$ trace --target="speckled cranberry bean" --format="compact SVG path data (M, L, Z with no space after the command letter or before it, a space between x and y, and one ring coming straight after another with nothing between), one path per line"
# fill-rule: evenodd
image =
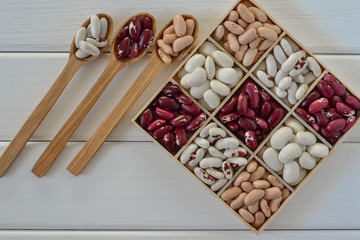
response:
M322 98L318 99L314 101L310 104L308 109L309 113L313 113L312 114L320 111L329 107L329 102L327 98Z
M128 56L130 52L131 42L131 41L130 37L126 37L122 39L119 44L118 44L116 53L118 58L121 59L122 59Z
M185 129L190 132L197 130L202 124L202 123L206 121L207 117L205 113L202 113L200 114L196 117L187 125Z
M311 124L316 122L314 117L310 115L310 113L306 111L307 110L301 108L297 108L296 110L295 108L295 113L306 122Z
M347 117L354 115L355 113L354 109L351 108L351 107L344 103L340 102L336 103L336 111L341 115Z
M173 118L170 122L173 126L178 127L187 125L193 118L192 115L185 113L184 114L180 114Z
M259 105L259 92L255 84L251 82L250 82L246 84L246 86L245 90L249 97L250 107L253 109L257 108Z
M153 41L154 37L154 35L151 29L145 29L141 34L139 40L139 47L140 51L143 51L149 48Z
M227 123L237 120L240 116L241 115L237 112L231 112L233 113L222 114L219 116L219 120L223 123Z
M250 148L248 149L255 150L258 146L258 144L255 133L254 131L246 131L245 134L245 144Z
M151 123L150 124L147 129L150 131L152 131L159 128L163 126L167 123L167 121L163 119L157 119L155 120Z
M346 123L345 127L340 131L343 133L347 132L354 124L356 122L356 118L355 116L351 116L346 119Z
M182 127L176 127L175 130L175 141L176 145L178 145L180 147L184 146L187 142L188 140L185 129Z
M171 152L175 151L175 147L174 136L172 133L166 133L163 138L162 141L163 145L167 150Z

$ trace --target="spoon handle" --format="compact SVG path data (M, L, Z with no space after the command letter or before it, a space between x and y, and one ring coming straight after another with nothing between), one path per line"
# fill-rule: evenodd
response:
M152 58L147 66L139 76L121 99L117 104L102 122L91 137L77 155L72 161L67 168L68 171L77 176L89 162L105 141L118 124L122 118L129 110L138 98L143 92L150 83L156 76L165 66L157 57L152 57Z
M44 176L52 164L63 149L71 137L92 108L111 82L115 75L126 65L117 63L116 61L110 60L106 68L81 102L73 112L53 139L42 154L33 167L32 171L36 176L40 177Z
M72 78L75 74L83 65L80 61L74 61L71 57L67 63L63 70L46 94L42 99L22 126L21 128L5 150L0 159L0 177L3 177L6 172L23 148L33 134L44 119L64 90Z

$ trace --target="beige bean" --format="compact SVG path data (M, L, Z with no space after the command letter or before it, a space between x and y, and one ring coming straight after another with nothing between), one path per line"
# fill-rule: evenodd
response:
M181 15L176 15L173 20L174 29L176 34L178 37L182 37L185 36L186 30L186 23L184 19Z
M276 25L268 23L264 23L264 27L270 28L273 29L279 36L281 33L281 29Z
M256 37L253 41L249 43L249 47L252 48L257 48L259 45L262 40L263 42L263 38L262 38L258 36L259 37Z
M250 28L250 29L245 32L246 33L241 34L238 38L239 43L242 44L247 44L253 41L257 36L257 32L254 28Z
M265 192L264 198L267 200L271 200L281 197L282 193L280 189L281 188L276 187L272 187L264 190Z
M264 180L268 180L268 176L271 175L269 172L265 172L262 178L260 179Z
M222 198L225 202L226 201L230 200L238 196L242 191L239 187L231 187L224 191L222 195L221 196L221 200Z
M174 52L169 56L173 57L177 57L179 54L180 53Z
M267 21L267 17L265 13L261 10L259 8L253 7L249 7L249 10L254 14L256 19L261 22L265 22Z
M249 24L240 18L237 20L238 25L240 25L244 30L248 25Z
M230 200L226 201L226 204L229 205L231 204L232 200L231 198Z
M240 45L239 43L236 35L232 33L229 33L228 37L228 41L230 49L234 52L236 52L240 50Z
M223 25L219 25L215 30L212 35L212 38L216 41L220 41L224 36L225 30Z
M248 205L248 211L252 214L256 213L259 209L259 201L256 201L254 204L250 205Z
M285 188L284 187L284 186L275 176L271 175L270 174L267 178L267 179L271 184L273 187L277 187L281 189Z
M258 162L255 160L253 160L249 162L246 168L246 170L250 173L254 172L257 168L258 166Z
M258 49L257 48L251 49L251 48L247 50L243 58L242 63L245 67L248 67L249 66L253 63L258 52Z
M228 41L228 34L230 33L229 30L228 31L225 27L224 34L224 38L223 36L224 40L224 41Z
M234 181L233 183L235 187L236 185L237 187L241 185L241 183L248 180L250 176L250 173L249 173L245 171L241 172L238 176Z
M185 21L186 27L186 31L185 35L193 35L194 30L195 26L195 23L193 19L188 19Z
M164 30L163 35L164 36L168 34L170 34L175 33L174 26L175 25L170 25L169 27Z
M158 53L162 61L166 64L170 64L172 61L172 60L171 56L167 54L159 48L158 51Z
M252 184L252 183L248 181L243 181L245 182L242 182L240 186L241 186L242 190L246 191L244 192L249 192L255 189Z
M237 35L243 34L245 31L241 26L234 22L228 21L227 20L224 24L224 26L226 29L232 33L233 33Z
M186 35L186 36L179 38L174 41L172 47L173 45L173 51L175 52L179 52L183 50L185 48L191 45L194 39L193 40L193 36Z
M245 21L249 23L251 23L255 21L255 16L244 4L240 3L237 7L237 11L238 11L241 18Z
M229 22L230 21L235 22L239 19L239 14L238 12L233 10L234 11L231 11L228 17Z
M264 27L261 27L257 28L257 31L258 35L271 41L276 41L276 40L278 37L277 33L272 29L270 28Z
M161 39L160 38L157 42L159 48L167 54L170 55L174 52L173 51L171 45L170 45L166 43Z
M266 171L264 167L260 166L258 166L256 170L252 173L251 174L249 180L250 182L254 182L253 181L261 179L265 172Z
M256 21L252 23L247 26L245 30L246 31L252 28L255 29L256 29L263 26L263 24L261 22L257 21Z
M254 221L254 216L247 210L243 208L242 207L239 211L240 216L246 221L250 223L253 223Z
M232 201L230 205L230 207L234 209L238 209L244 205L244 200L246 196L249 193L244 192L243 191L240 195L233 200Z
M282 197L281 196L277 198L270 201L269 206L272 213L273 211L273 213L277 211L279 207L282 200Z
M289 196L290 194L290 190L286 188L282 189L282 201L286 200Z
M254 215L254 222L252 224L253 227L257 229L261 227L264 223L266 218L265 217L264 213L259 211L260 212L256 212Z
M260 201L260 208L262 212L263 212L266 217L270 217L271 215L271 211L269 207L268 203L266 199L262 198Z
M248 206L253 204L263 198L265 194L265 191L261 189L255 189L251 191L247 194L247 195L244 200L244 204Z
M234 52L231 50L230 45L228 41L224 42L224 45L223 46L226 51L232 55L234 55Z
M268 49L268 48L275 42L268 39L264 39L266 40L262 41L258 47L259 52L260 51L264 51Z
M241 62L248 48L248 45L241 45L240 48L241 49L237 52L236 52L234 56L236 60L239 60L237 61Z
M264 189L270 187L270 183L268 181L264 180L257 180L253 182L253 186L258 189Z
M170 33L172 34L168 34L164 35L163 40L165 43L170 44L171 44L178 38L175 33Z

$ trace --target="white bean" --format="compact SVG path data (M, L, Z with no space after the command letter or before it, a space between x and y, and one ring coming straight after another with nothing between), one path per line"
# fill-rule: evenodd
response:
M213 122L211 123L210 123L201 130L199 136L200 134L200 137L204 138L209 136L209 131L212 127L213 128L217 127L217 124Z
M79 44L80 41L85 41L86 39L86 29L85 27L81 27L77 32L75 38L75 44L76 48L79 48L80 47Z
M200 54L195 54L187 61L184 67L185 71L189 72L189 73L193 72L196 68L201 67L203 66L205 62L205 58L204 55Z
M91 36L95 38L98 38L100 33L101 27L101 25L99 17L96 15L92 15L91 18L90 23L91 21Z
M215 108L219 106L220 104L220 98L217 93L214 90L210 89L209 89L204 92L203 97L205 101L211 108Z
M231 68L221 68L217 70L215 76L216 79L226 84L233 84L237 82L237 74L235 69Z
M208 56L207 58L206 56L205 65L205 71L206 69L208 79L213 79L215 75L216 67L215 69L215 64L212 58L210 57L212 56Z
M233 66L234 62L232 58L228 55L225 53L221 51L217 50L218 51L214 51L211 55L216 64L218 64L220 66L225 68L228 67L228 68Z
M287 58L284 52L280 46L278 45L276 45L273 50L274 56L279 63L282 64L287 60ZM287 70L290 71L290 70L291 69Z
M108 22L106 18L104 17L103 16L100 20L100 31L99 38L102 39L100 38L104 39L106 37L108 29Z
M271 54L269 54L266 58L266 66L267 74L271 76L271 77L275 77L277 72L277 66L276 61L273 55Z
M257 70L256 73L256 75L261 82L263 82L266 86L270 88L274 86L274 82L270 75L269 74L268 76L266 72L261 70Z
M280 44L286 55L289 56L293 53L293 50L290 44L287 40L283 38L280 42Z

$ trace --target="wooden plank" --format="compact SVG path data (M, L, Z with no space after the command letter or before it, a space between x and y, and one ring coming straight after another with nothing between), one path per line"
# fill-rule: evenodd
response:
M178 1L166 1L156 0L152 1L142 0L119 2L115 0L93 1L80 0L75 2L70 0L54 2L43 0L34 1L18 0L4 0L2 4L3 23L0 32L0 51L24 51L37 52L42 51L51 52L58 51L65 52L69 50L70 43L77 29L86 18L95 13L102 12L107 13L113 17L115 30L127 17L141 11L153 14L158 23L158 30L175 15L183 13L191 14L197 18L201 27L200 34L200 39L208 34L236 1L232 0L225 0L221 1L215 0L210 1L202 0L183 0L180 5ZM350 0L344 5L335 0L322 0L318 1L306 0L296 2L284 0L257 0L259 4L283 26L314 53L360 53L360 47L357 43L360 36L358 29L360 1Z
M79 142L69 144L44 178L39 179L29 171L48 143L30 143L19 156L4 178L0 182L0 192L4 193L0 200L0 229L248 229L245 225L238 219L206 189L181 168L159 147L149 142L142 143L126 142L105 144L80 176L75 177L65 170L66 167L84 144ZM354 189L360 167L357 151L359 143L344 143L338 147L334 153L311 179L284 208L267 229L358 229L360 225L358 200L360 196L360 192ZM0 143L0 154L4 149L8 143Z
M39 54L33 53L0 53L0 71L2 75L2 81L0 81L0 140L8 141L14 136L57 77L67 60L67 53L43 53ZM58 101L33 136L32 140L51 140L91 87L105 67L108 60L108 54L104 56L80 70L60 97ZM88 139L106 115L114 106L136 78L139 73L145 66L149 58L147 56L136 64L126 68L118 74L81 125L72 138L77 141ZM110 141L151 141L130 122L132 118L167 79L179 64L174 65L164 69L150 85L124 118L109 138ZM320 60L356 92L360 94L360 81L358 81L360 60L360 55L316 55ZM360 126L357 126L346 140L360 142ZM18 66L22 66L21 71Z

